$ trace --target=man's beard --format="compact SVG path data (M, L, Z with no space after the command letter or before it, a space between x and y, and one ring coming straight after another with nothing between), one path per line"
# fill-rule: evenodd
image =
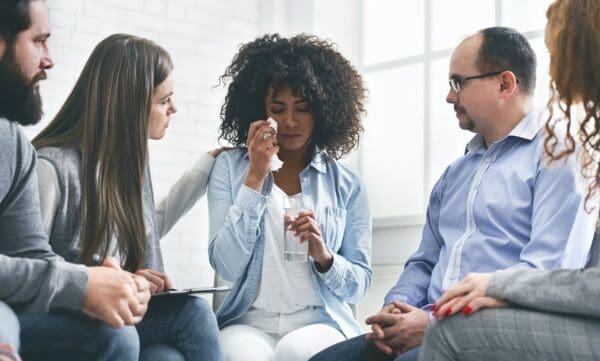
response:
M475 123L468 115L465 108L461 106L455 105L454 104L454 109L457 113L457 117L458 117L458 113L464 114L467 119L466 121L461 121L459 117L459 126L461 129L470 131L475 132Z
M22 125L30 125L38 123L43 115L41 98L37 84L39 80L45 79L46 76L44 71L39 72L33 80L29 81L21 71L14 58L14 52L8 49L0 62L0 117L16 122Z

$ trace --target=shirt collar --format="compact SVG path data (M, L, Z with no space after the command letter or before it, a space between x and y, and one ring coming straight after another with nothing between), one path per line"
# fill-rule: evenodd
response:
M535 111L530 111L514 128L505 138L512 137L516 137L524 139L530 141L536 136L541 127L537 122L537 117Z
M327 169L326 164L327 158L325 154L321 151L316 149L316 153L311 162L309 166L313 167L313 168L321 173L327 173Z
M509 134L495 143L501 142L508 138L514 137L523 139L529 141L533 140L533 139L539 131L540 127L536 120L537 119L535 111L529 111L523 118L513 129ZM465 149L465 153L474 152L480 150L485 150L485 143L483 137L479 133L470 140Z

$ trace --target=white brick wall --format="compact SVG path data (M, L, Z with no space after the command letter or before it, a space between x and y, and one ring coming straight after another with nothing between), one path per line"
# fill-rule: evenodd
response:
M25 130L30 139L46 125L65 100L94 46L109 34L121 32L147 37L164 47L171 55L174 62L175 97L178 110L164 140L150 142L150 153L155 195L158 202L180 175L193 164L199 155L216 146L220 107L224 96L224 89L212 89L218 82L218 78L237 50L238 45L255 38L258 34L260 0L47 0L52 24L50 47L56 66L48 73L49 77L41 86L46 116L40 125ZM166 270L177 287L192 287L212 284L213 273L208 262L207 250L208 236L208 215L206 201L204 198L186 215L162 241Z

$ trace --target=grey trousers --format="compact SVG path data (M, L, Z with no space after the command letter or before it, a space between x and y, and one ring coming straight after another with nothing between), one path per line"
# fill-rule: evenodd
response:
M447 361L452 360L471 361L502 361L506 360L543 361L600 360L600 320L511 308L503 309L482 310L469 316L457 315L433 324L427 331L420 355L420 361ZM594 300L582 300L582 302L597 302Z

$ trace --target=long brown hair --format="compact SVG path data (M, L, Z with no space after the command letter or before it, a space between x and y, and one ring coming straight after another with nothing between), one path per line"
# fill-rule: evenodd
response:
M593 179L588 189L586 201L590 200L597 190L600 179L600 169L597 165L600 153L600 0L558 0L551 4L547 11L546 43L550 52L550 86L551 96L548 102L549 117L545 127L548 134L544 144L546 152L554 161L563 158L576 151L576 143L570 128L578 126L577 133L582 146L582 174ZM555 127L563 122L566 126L566 134L565 147L558 150L559 141ZM576 106L581 106L584 112L583 119L577 126L573 113ZM564 116L554 117L554 105Z
M119 250L123 256L125 270L134 271L142 267L147 243L143 216L142 191L148 157L147 153L148 127L152 95L155 87L164 81L173 69L171 59L165 50L151 41L126 34L114 34L105 39L95 47L67 100L51 123L32 142L37 149L50 146L78 148L82 152L81 189L82 225L80 239L82 244L81 263L92 265L94 256L99 253L103 259L109 254L111 238L116 237Z

